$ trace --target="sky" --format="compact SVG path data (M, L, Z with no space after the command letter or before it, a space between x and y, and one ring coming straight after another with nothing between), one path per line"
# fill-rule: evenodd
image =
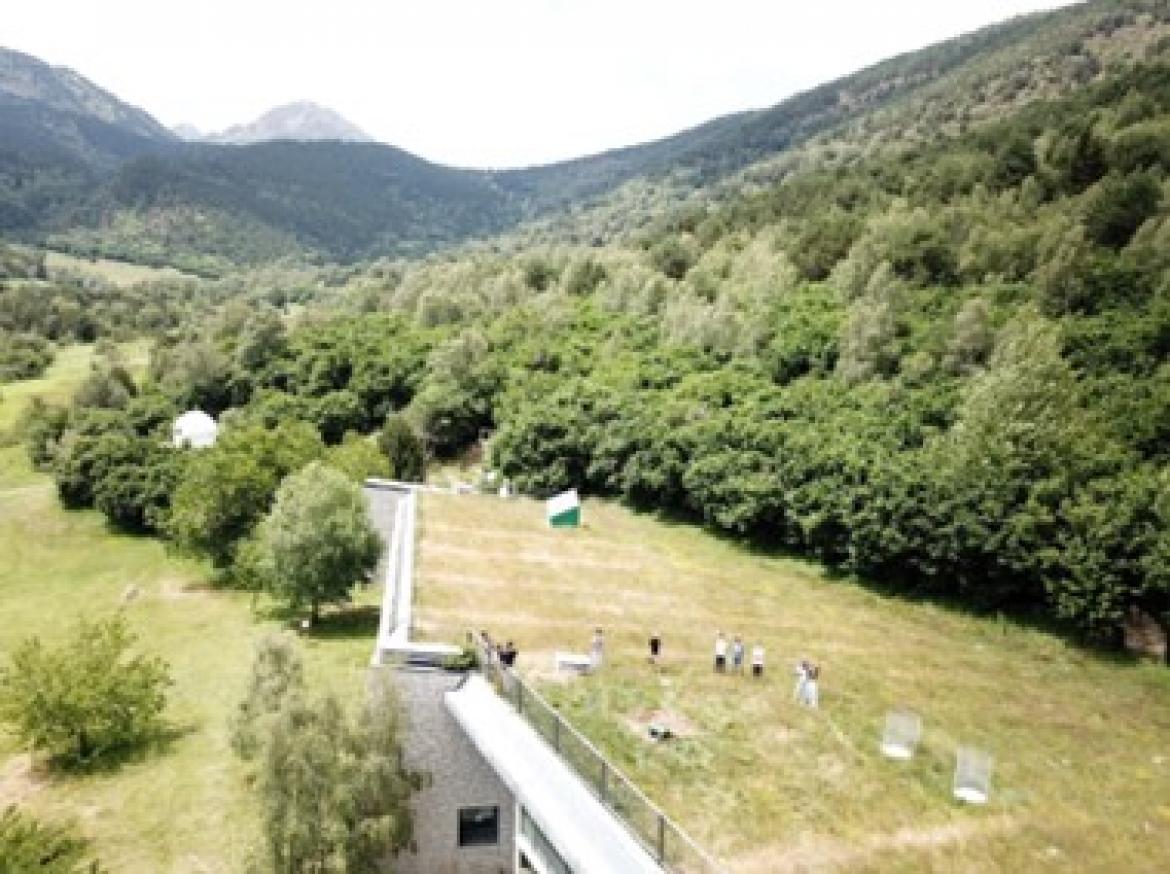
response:
M141 107L169 126L188 122L207 132L250 120L274 106L304 98L331 107L376 138L438 162L462 166L507 167L551 162L662 137L728 112L770 106L798 92L889 57L1026 12L1066 5L1067 0L587 0L103 0L32 0L5 4L0 44L76 70L122 99Z

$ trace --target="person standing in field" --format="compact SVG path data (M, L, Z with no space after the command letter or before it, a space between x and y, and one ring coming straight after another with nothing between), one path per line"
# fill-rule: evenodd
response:
M735 635L732 644L732 668L734 673L743 674L744 670L744 658L745 650L743 642L739 635Z
M765 649L762 644L758 643L753 646L751 656L751 668L753 677L759 678L763 677L765 654Z
M604 651L604 641L603 630L601 627L597 627L594 632L590 647L590 659L591 669L595 670L599 669L603 661Z
M796 683L794 689L794 700L802 704L805 699L805 690L808 678L808 660L802 659L797 664L795 672L796 676Z
M649 639L649 659L651 663L656 665L660 656L661 648L661 637L658 631L654 631Z
M815 663L807 662L807 678L804 685L803 703L808 707L812 709L817 709L819 705L819 688L818 684L820 668Z
M726 668L727 643L726 639L721 631L717 631L714 648L714 670L719 673L725 672Z

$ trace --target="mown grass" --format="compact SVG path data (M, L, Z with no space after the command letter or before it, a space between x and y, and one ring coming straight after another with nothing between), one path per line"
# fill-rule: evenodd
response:
M168 553L159 540L112 534L98 513L62 511L48 477L30 470L22 446L0 447L0 663L19 641L34 633L47 640L61 640L79 616L97 618L123 609L143 648L166 658L174 678L167 714L171 727L168 739L157 748L109 770L81 775L53 773L38 765L28 774L27 759L0 730L0 809L12 801L49 820L78 820L108 870L115 872L221 872L229 874L246 870L257 852L260 825L245 772L228 748L228 721L244 689L256 640L287 624L287 618L261 604L256 612L250 595L209 589L207 567ZM309 682L316 691L332 690L351 703L360 696L376 627L367 609L330 619L318 633L302 640ZM69 349L46 378L13 394L6 389L0 405L0 421L15 421L20 411L12 407L36 393L64 399L88 371L90 351ZM376 603L378 593L366 590L358 600L360 606ZM139 595L123 606L123 596L133 586Z
M12 442L15 438L12 432L27 404L36 396L50 402L66 402L89 374L95 360L95 346L87 344L60 346L55 352L53 363L41 378L0 384L0 442ZM136 378L145 370L149 355L149 345L145 340L120 344L119 349L125 365Z
M154 267L100 258L91 259L74 256L59 252L49 251L46 255L46 266L50 273L58 271L67 271L87 276L92 276L118 286L130 286L141 283L162 280L199 280L197 276L183 272L173 267Z
M421 502L416 623L430 637L457 641L467 628L486 628L496 639L514 638L520 650L519 665L565 713L699 841L743 873L807 870L1162 871L1170 864L1170 670L1089 653L1055 636L1007 621L975 617L943 607L883 597L851 582L829 580L818 566L756 554L690 527L670 524L603 502L587 502L581 531L546 530L540 503L475 496L426 495ZM996 756L992 801L984 808L965 807L950 798L955 746L961 742L985 747ZM716 629L766 644L770 664L764 681L712 673L711 652ZM915 708L926 722L919 756L905 765L881 759L877 747L884 714L897 705ZM549 675L555 649L585 650L594 625L604 626L608 643L603 672L568 684ZM658 707L675 711L695 725L695 736L653 746L636 730L638 717ZM792 664L806 654L823 665L821 710L805 711L792 702ZM657 670L647 662L647 638L654 629L664 637L665 664Z

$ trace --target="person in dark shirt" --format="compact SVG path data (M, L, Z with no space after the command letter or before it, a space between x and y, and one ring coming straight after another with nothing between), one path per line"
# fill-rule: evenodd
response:
M661 650L661 637L658 632L654 632L649 639L649 650L650 654L649 659L652 664L657 664Z

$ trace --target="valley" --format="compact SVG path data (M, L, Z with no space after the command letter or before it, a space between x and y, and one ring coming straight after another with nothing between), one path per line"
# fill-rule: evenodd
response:
M75 71L0 47L0 698L0 834L0 872L26 836L11 817L63 830L75 858L51 874L73 874L94 858L109 872L414 871L411 846L482 841L501 857L533 852L533 801L510 786L516 810L432 810L450 775L405 766L428 717L457 732L446 696L419 705L411 671L454 683L480 677L466 633L481 629L518 647L517 673L729 871L1164 871L1170 856L1170 235L1170 6L1163 0L1094 0L1011 19L880 63L760 109L726 115L660 140L539 167L452 168L378 141L325 105L295 102L214 135L177 132ZM162 727L94 754L84 729L72 755L29 724L74 716L94 701L15 705L33 657L117 616L173 680L157 697ZM410 548L414 617L383 664L378 611L403 559L370 522L365 486L417 497L417 535ZM987 804L962 804L952 792L958 746L988 751L995 760ZM714 672L710 654L718 631L767 651L763 678ZM885 716L903 708L923 717L923 739L909 762L880 755ZM571 489L584 496L583 528L548 527L542 501ZM585 654L595 627L605 630L604 666L578 677L555 667L555 653ZM819 709L794 702L794 666L805 658L822 668ZM503 864L486 850L468 850L481 872ZM660 664L646 658L652 633L664 641ZM380 678L408 678L383 697ZM661 721L675 737L648 740Z

